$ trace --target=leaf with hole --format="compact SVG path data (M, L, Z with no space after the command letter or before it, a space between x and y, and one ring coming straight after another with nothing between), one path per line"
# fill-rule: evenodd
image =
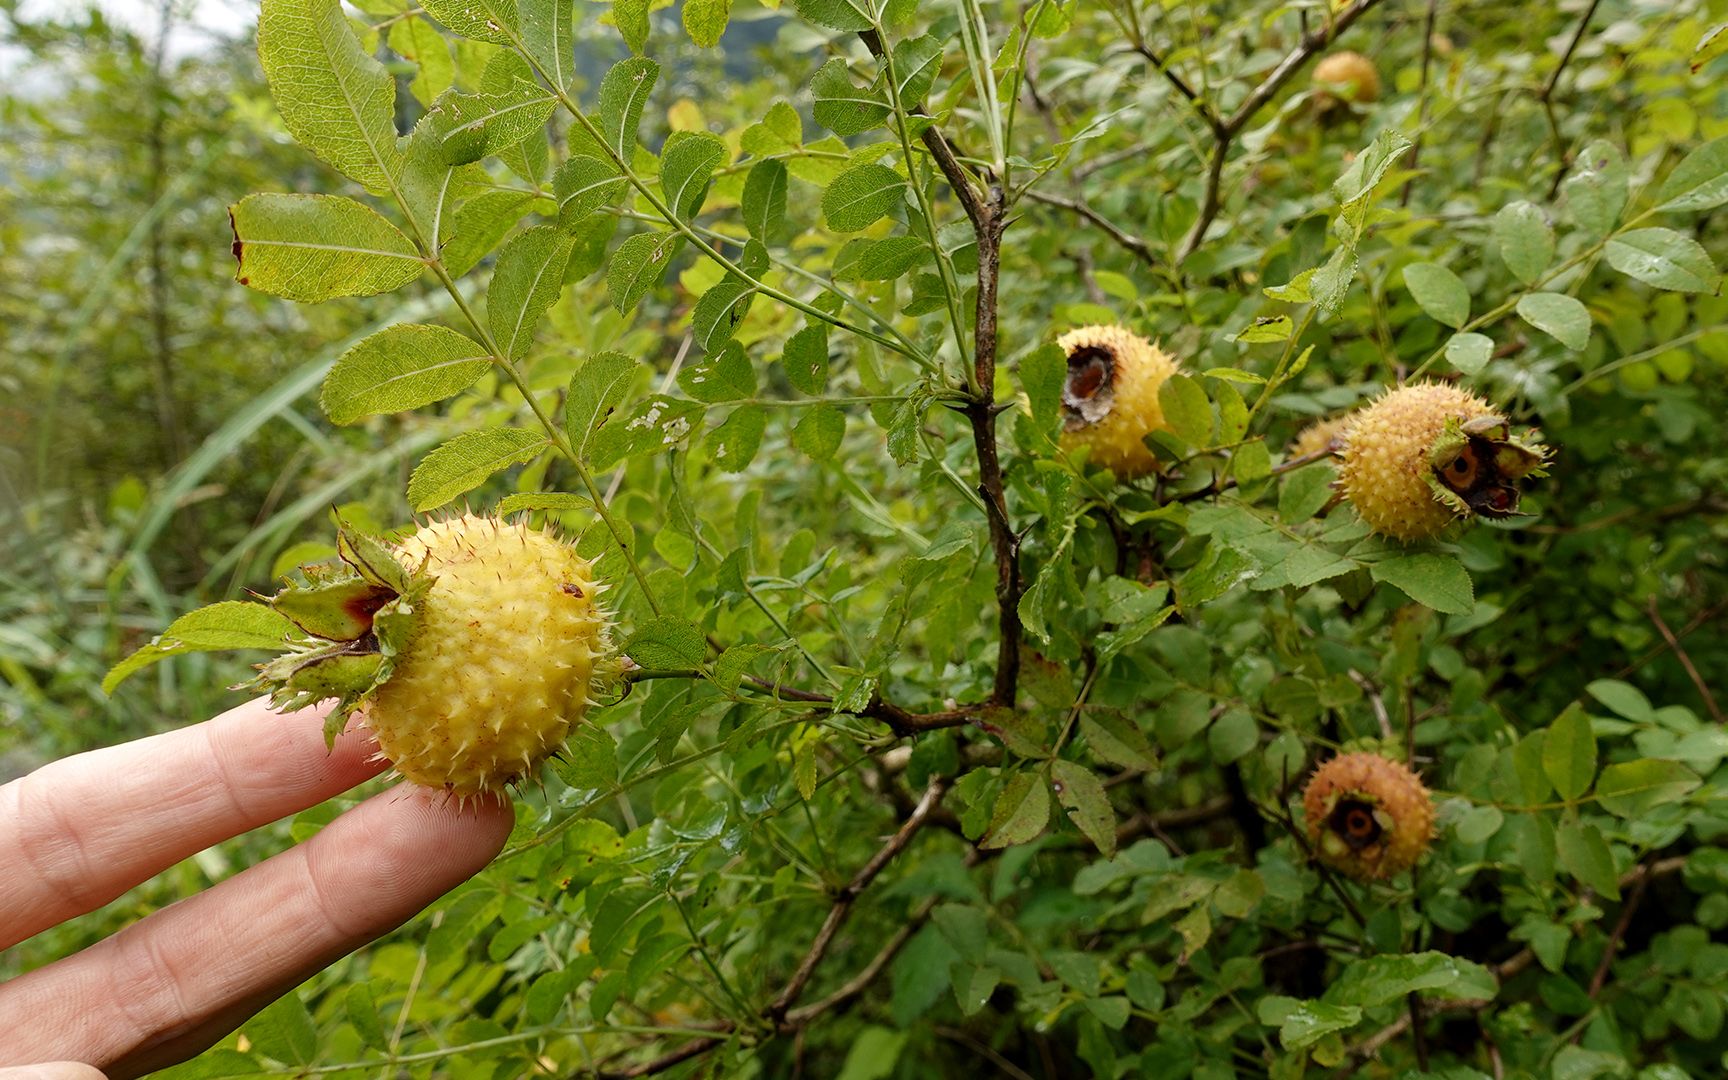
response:
M613 254L607 274L607 287L609 298L620 314L628 314L658 281L682 244L682 237L672 233L646 232L629 236Z

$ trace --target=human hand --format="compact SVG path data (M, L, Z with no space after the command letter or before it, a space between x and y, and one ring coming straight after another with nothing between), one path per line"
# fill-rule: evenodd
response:
M308 840L77 953L0 985L0 1080L122 1080L184 1060L213 1044L254 1013L343 955L393 929L485 866L501 848L514 821L507 802L488 800L461 809L440 793L406 784L362 802ZM202 724L56 761L0 788L0 949L105 904L151 876L214 843L317 804L382 771L365 730L350 730L325 750L322 708L279 716L260 698Z

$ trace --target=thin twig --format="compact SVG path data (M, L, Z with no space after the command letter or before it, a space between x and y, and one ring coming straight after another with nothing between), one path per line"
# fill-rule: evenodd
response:
M1595 999L1605 984L1613 961L1628 929L1633 916L1649 884L1650 874L1640 873L1633 885L1632 890L1623 903L1621 912L1604 948L1603 954L1589 984L1588 997Z
M1134 44L1135 51L1145 58L1181 95L1191 103L1202 120L1216 133L1221 131L1222 121L1209 102L1200 97L1176 71L1154 50L1142 42Z
M1029 189L1025 194L1034 201L1070 211L1090 222L1106 234L1117 244L1148 265L1156 265L1153 250L1147 241L1122 229L1081 199L1073 199Z
M1544 109L1550 126L1558 167L1548 193L1550 201L1556 196L1572 162L1566 152L1552 105L1552 97L1560 77L1567 66L1586 31L1601 1L1592 0L1568 44L1559 63L1539 93L1538 98Z
M1355 0L1326 24L1304 35L1298 45L1249 94L1232 114L1213 127L1216 142L1209 166L1200 213L1182 246L1180 258L1185 259L1199 247L1220 208L1221 198L1220 192L1223 168L1233 140L1258 113L1313 56L1343 33L1358 19L1377 4L1380 0Z
M1653 594L1647 601L1647 613L1667 644L1674 652L1702 698L1713 719L1720 724L1724 721L1724 716L1707 684L1678 639L1662 618L1659 612L1656 598Z
M908 844L939 803L946 789L946 781L939 777L932 780L916 807L890 838L837 893L823 925L786 986L760 1014L770 1032L794 1035L807 1022L863 991L888 963L905 938L894 942L874 959L861 975L814 1006L795 1011L790 1008L809 983L858 897ZM621 1080L658 1074L720 1046L737 1030L737 1025L728 1021L720 1026L715 1035L695 1039L660 1057L619 1069L597 1073L606 1080ZM906 938L911 937L911 927L902 927Z
M1426 16L1418 93L1420 98L1417 132L1406 160L1406 167L1414 172L1418 166L1423 136L1427 128L1428 96L1433 41L1435 33L1439 0L1429 0ZM1413 190L1414 176L1403 185L1400 200L1400 206L1408 206Z
M938 777L932 780L912 813L895 833L837 894L823 925L790 981L764 1012L766 1018L778 1025L802 993L829 948L836 933L849 914L857 899L891 861L905 848L939 802L945 790L945 781Z

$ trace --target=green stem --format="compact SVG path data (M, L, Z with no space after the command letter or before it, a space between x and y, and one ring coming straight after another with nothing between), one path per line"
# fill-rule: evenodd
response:
M691 223L682 219L665 204L648 183L635 173L630 163L611 146L600 131L558 81L547 74L520 39L512 34L512 47L536 72L548 86L560 104L577 122L593 141L602 148L624 179L651 205L662 221L680 233L695 247L724 270L760 293L809 316L866 339L892 351L919 360L924 359L918 353L908 351L896 341L841 319L764 282L747 272L712 246Z
M462 295L454 280L438 259L430 257L429 265L454 301L461 313L489 352L494 362L510 379L522 395L558 451L571 463L587 490L594 508L620 549L632 575L638 583L652 612L660 615L660 606L634 552L629 538L616 521L590 471L572 446L563 428L552 420L529 387L521 371L504 353Z

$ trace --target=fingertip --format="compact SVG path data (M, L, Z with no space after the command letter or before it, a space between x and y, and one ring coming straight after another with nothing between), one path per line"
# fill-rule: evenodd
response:
M79 1062L62 1061L58 1062L48 1062L16 1067L0 1067L0 1080L106 1080L104 1074L95 1067Z

